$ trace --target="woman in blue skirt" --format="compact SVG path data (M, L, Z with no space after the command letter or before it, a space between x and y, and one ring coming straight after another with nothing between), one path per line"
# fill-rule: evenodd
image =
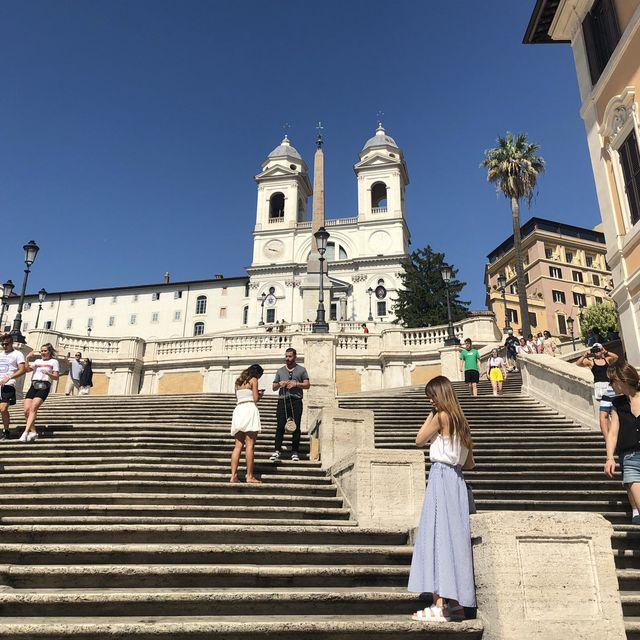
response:
M462 470L475 467L472 451L473 445L468 424L450 381L445 376L437 376L426 385L425 392L432 405L432 410L416 436L417 447L430 446L431 467L413 555L408 587L410 592L433 593L433 605L417 612L412 618L424 622L444 622L464 620L464 607L476 607L469 519L469 498Z

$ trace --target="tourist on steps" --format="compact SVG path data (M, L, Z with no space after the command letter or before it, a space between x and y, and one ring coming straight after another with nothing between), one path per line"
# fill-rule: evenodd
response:
M462 472L475 466L472 450L473 446L469 426L449 378L439 375L426 384L425 393L433 408L416 436L416 445L421 448L429 444L431 465L412 561L408 587L409 592L433 593L433 605L415 613L412 619L424 622L445 622L465 619L464 607L476 607L469 516L469 496Z
M48 397L52 382L58 379L60 367L52 344L47 343L42 345L39 357L32 363L28 362L34 354L33 350L26 357L26 362L32 373L31 384L25 396L24 403L24 413L26 421L25 430L19 440L24 443L37 441L38 436L35 424L39 408Z
M469 338L464 341L464 347L460 353L460 371L462 372L464 362L464 375L465 381L468 385L469 391L473 397L477 397L478 393L477 386L479 381L480 371L480 355L477 349L472 347L472 342Z
M498 349L494 348L491 353L491 355L487 362L487 376L491 383L494 397L502 394L503 381L506 379L507 373L504 359L498 355Z
M233 411L231 429L231 434L236 439L231 459L231 483L239 483L238 472L238 467L242 449L245 448L246 468L246 483L261 483L254 475L254 450L256 438L261 429L260 415L256 404L262 397L264 390L258 388L258 381L263 374L263 368L258 364L254 364L242 372L236 381L235 386L237 404Z
M2 348L0 351L0 413L2 417L3 429L2 439L8 439L10 434L10 420L9 407L16 404L16 379L24 375L26 371L25 359L23 354L19 351L13 348L13 339L10 334L6 333L0 337L0 344Z
M640 504L640 377L636 369L628 363L611 365L607 373L614 392L621 395L612 398L612 406L611 417L606 439L606 460L604 468L605 474L610 478L614 477L616 462L613 454L617 454L624 485L630 495L632 509ZM640 515L632 515L632 524L640 524Z

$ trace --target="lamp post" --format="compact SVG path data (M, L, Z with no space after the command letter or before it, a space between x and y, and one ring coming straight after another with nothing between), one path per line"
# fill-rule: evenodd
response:
M14 286L13 281L9 280L2 285L2 297L0 309L0 333L4 333L2 329L2 322L4 315L5 311L8 310L8 300L13 292Z
M504 312L505 320L504 333L507 333L510 328L510 322L509 317L507 312L506 301L506 278L504 274L500 274L497 280L498 284L498 288L501 293L502 297Z
M36 319L35 328L38 328L38 326L40 315L42 308L42 303L45 301L47 293L45 289L43 288L38 292L38 296L39 304L38 311Z
M572 350L575 351L575 347L574 326L574 321L573 317L570 316L567 318L567 322L571 339L572 343Z
M441 268L441 275L445 285L447 303L448 325L448 336L444 342L445 346L450 346L459 345L460 341L455 336L453 325L451 308L449 286L452 275L452 271L451 267L444 263Z
M31 266L36 258L39 248L35 241L31 240L23 247L24 251L24 260L26 267L17 313L14 319L10 335L12 336L14 343L21 344L25 344L26 340L21 332L22 318L22 313L27 284Z
M259 326L263 326L265 324L264 321L264 306L267 295L264 291L261 295L261 318L259 322Z
M372 295L374 291L370 286L367 290L367 293L369 297L369 314L367 320L371 322L373 321L372 310Z
M313 324L312 329L313 333L329 333L329 326L325 319L323 281L324 269L324 256L327 246L329 234L324 227L320 227L314 234L319 254L320 266L320 278L319 299L317 311L316 320Z

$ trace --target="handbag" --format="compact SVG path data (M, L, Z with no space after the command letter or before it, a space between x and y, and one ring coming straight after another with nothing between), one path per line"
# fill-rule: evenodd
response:
M50 385L50 383L46 381L45 381L35 380L37 381L32 381L32 385L36 390L40 391L49 389Z
M476 509L475 502L471 486L467 483L465 481L467 492L469 507L469 514L471 515L476 513Z
M289 402L291 411L291 415L287 414L287 410L286 397L285 400L285 414L286 418L285 425L285 432L292 433L296 431L297 427L293 415L293 405L291 395L289 395Z

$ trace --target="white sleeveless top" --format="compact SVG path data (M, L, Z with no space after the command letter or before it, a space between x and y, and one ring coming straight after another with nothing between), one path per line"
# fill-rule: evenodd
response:
M459 438L454 438L437 433L430 441L430 449L429 453L431 462L441 462L455 466L464 464L469 452L467 448L461 443Z
M253 392L251 388L246 388L244 389L236 389L236 396L238 404L248 402L254 402L253 397Z

